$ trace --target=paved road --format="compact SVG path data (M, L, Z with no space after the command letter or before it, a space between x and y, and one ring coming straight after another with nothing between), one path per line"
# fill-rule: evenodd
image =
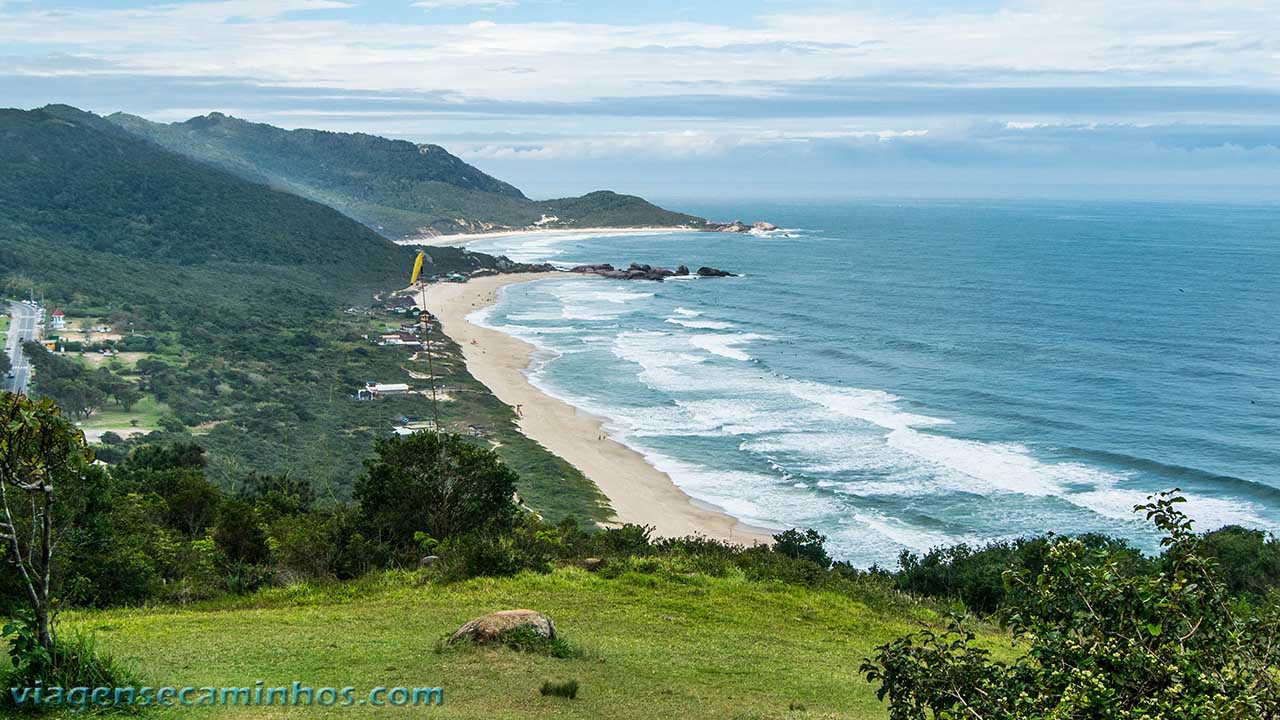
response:
M25 393L31 377L31 367L22 350L22 342L38 339L38 313L35 307L17 302L10 302L9 306L12 317L6 341L5 352L10 356L14 378L5 378L5 388L14 392Z

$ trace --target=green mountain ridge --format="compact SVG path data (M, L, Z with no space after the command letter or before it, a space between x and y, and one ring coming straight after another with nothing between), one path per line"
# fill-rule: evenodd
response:
M530 200L520 190L473 167L437 145L419 144L360 133L341 133L307 129L289 130L214 113L173 124L156 123L134 115L115 113L106 119L127 131L173 151L218 166L250 180L271 185L330 206L393 239L533 227L572 227L705 226L705 219L666 210L637 197L601 190L579 197L544 200Z
M0 110L0 293L12 298L33 291L78 320L111 325L132 358L120 360L119 373L156 412L140 430L160 428L165 439L196 437L209 452L211 477L232 488L249 472L297 476L341 498L377 439L386 435L399 415L428 417L430 400L419 394L378 403L356 402L351 396L368 380L417 383L428 366L401 349L379 347L369 340L404 320L373 308L372 295L406 285L416 250L398 245L334 209L164 149L90 113L59 105L34 110ZM576 471L513 429L507 409L471 378L459 361L436 363L465 394L441 412L454 432L483 417L526 482L521 495L542 509L569 506L582 518L598 515L593 487ZM429 248L430 274L502 268L525 269L493 257L456 248ZM104 411L93 417L98 427L127 432L136 414ZM117 363L90 350L82 361L71 347L61 359L69 366ZM36 372L34 394L49 392ZM565 502L566 488L577 488L575 499ZM554 483L555 493L533 483Z

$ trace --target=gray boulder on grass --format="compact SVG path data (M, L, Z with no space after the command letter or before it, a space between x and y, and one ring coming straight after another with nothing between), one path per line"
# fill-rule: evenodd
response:
M466 639L478 645L500 642L503 635L511 631L526 627L532 629L534 633L549 640L555 640L557 636L556 628L550 617L536 611L525 609L499 611L471 620L450 636L448 643L452 644Z

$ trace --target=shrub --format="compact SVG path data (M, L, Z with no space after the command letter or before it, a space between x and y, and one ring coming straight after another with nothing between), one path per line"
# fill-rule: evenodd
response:
M477 533L450 540L438 546L441 569L441 577L447 581L457 581L479 576L502 577L518 574L522 569L518 550L511 536Z
M11 669L0 680L6 690L0 697L0 707L35 713L50 708L46 705L35 705L34 696L24 694L23 690L42 686L44 698L49 698L49 688L100 688L134 687L140 684L132 671L109 655L98 652L93 636L77 633L59 634L50 651L40 645L33 619L21 618L7 623L3 628L3 635L8 639ZM82 699L68 695L66 704L90 707L87 695ZM132 711L132 706L118 709Z
M811 528L803 531L796 529L790 529L773 536L774 542L773 548L775 552L792 558L807 560L825 569L830 567L832 561L825 549L826 537Z
M1126 571L1127 556L1123 551L1090 548L1079 538L1056 538L1048 541L1042 573L1035 577L1027 570L1009 570L1004 577L1018 593L1011 595L1006 620L1028 651L1011 663L992 660L988 651L974 644L974 636L957 619L944 631L926 630L885 644L861 667L868 680L879 683L878 696L888 700L892 720L932 717L999 717L1014 720L1056 718L1259 720L1280 714L1280 648L1273 642L1280 630L1280 609L1272 606L1258 613L1232 599L1189 521L1176 507L1182 498L1164 494L1138 509L1165 534L1162 566L1139 572Z
M539 654L561 659L579 658L584 656L584 653L567 642L563 637L549 638L538 633L534 628L527 626L522 626L503 632L499 638L499 642L504 646L514 651Z
M579 687L578 680L571 680L561 682L554 682L549 680L544 682L540 690L541 696L556 696L571 699L576 699Z
M634 555L647 555L651 549L651 537L654 527L631 524L625 524L620 527L607 529L596 534L594 546L599 555L607 556L624 557Z
M481 446L459 436L422 432L403 438L396 437L379 440L375 448L376 458L368 462L366 474L356 482L353 495L360 507L370 536L385 540L404 552L411 552L417 547L413 537L419 532L441 539L477 532L504 533L513 527L518 511L513 498L518 477L488 446Z
M233 499L224 501L218 512L218 521L213 534L213 538L219 551L233 564L262 564L270 557L266 534L259 525L254 508L243 500Z
M1264 531L1247 529L1237 526L1228 526L1204 535L1204 551L1206 555L1216 560L1224 581L1229 591L1256 601L1263 599L1273 589L1280 587L1280 541L1268 537Z
M996 612L1007 600L1011 591L1006 585L1004 577L1005 570L1026 571L1033 580L1042 572L1052 536L991 542L980 547L961 544L933 549L921 556L905 550L899 555L899 570L894 577L898 588L921 596L961 601L970 610L988 614ZM1090 551L1102 551L1116 559L1118 569L1127 574L1142 572L1150 563L1124 540L1098 534L1085 534L1077 537L1083 546Z
M826 576L827 569L807 558L801 557L793 557L764 546L757 546L743 551L737 558L737 563L748 579L759 581L776 581L792 584L812 586L819 584Z

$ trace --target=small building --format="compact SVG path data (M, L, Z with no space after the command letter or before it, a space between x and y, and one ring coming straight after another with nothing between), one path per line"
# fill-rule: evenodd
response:
M407 347L415 349L422 349L422 339L415 335L409 333L399 332L385 334L381 336L378 344L382 346L388 346Z
M356 397L360 400L373 400L383 396L401 395L409 393L410 389L408 384L400 383L379 383L370 381L366 383L365 387L357 391Z
M56 331L65 329L66 325L66 320L65 315L61 309L55 309L51 317L51 329Z

